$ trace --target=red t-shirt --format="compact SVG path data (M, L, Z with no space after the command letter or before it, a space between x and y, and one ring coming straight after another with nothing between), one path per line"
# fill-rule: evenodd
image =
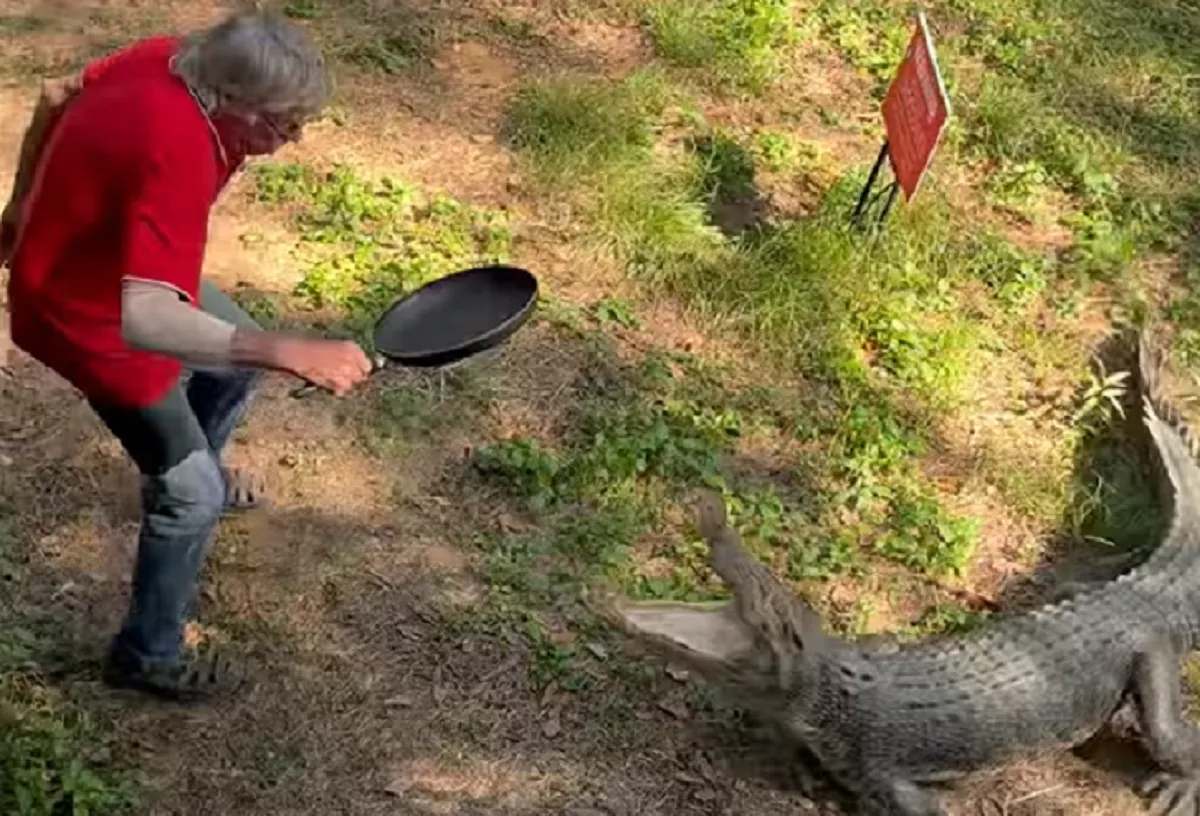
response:
M182 364L173 358L132 348L123 340L121 328L121 280L135 278L164 283L196 302L211 208L218 194L245 157L226 154L218 134L184 84L169 72L169 61L179 45L176 37L146 39L86 66L81 91L71 101L45 144L25 206L21 229L10 265L9 300L12 338L16 345L64 377L87 397L107 404L138 407L158 401L179 378Z

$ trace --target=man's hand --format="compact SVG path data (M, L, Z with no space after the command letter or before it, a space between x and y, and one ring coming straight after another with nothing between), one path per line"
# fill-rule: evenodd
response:
M337 395L341 396L367 377L372 372L372 364L359 345L352 341L334 340L305 340L288 343L283 359L285 369L302 378Z
M230 361L238 365L246 365L289 373L341 396L372 373L372 365L363 350L354 341L302 338L261 331L238 328L232 336L230 347Z

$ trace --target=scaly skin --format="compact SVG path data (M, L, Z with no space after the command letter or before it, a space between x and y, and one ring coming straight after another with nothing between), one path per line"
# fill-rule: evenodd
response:
M865 649L822 632L817 615L741 546L738 535L725 524L723 501L711 495L702 500L698 517L714 569L735 594L730 609L697 611L686 632L692 632L705 615L725 615L721 636L694 641L705 646L689 648L684 637L619 614L629 630L697 668L808 748L831 775L857 796L860 813L905 816L942 816L945 812L926 785L1041 753L1077 745L1097 732L1126 700L1136 710L1148 753L1163 772L1147 785L1151 813L1161 816L1200 815L1200 732L1183 718L1179 672L1182 657L1200 642L1200 472L1189 435L1171 408L1157 399L1157 374L1144 343L1139 346L1139 372L1144 398L1144 421L1171 511L1169 530L1147 562L1110 582L1090 585L1060 603L998 620L985 629L897 648ZM634 604L626 610L666 608ZM730 629L731 611L742 622ZM686 605L672 605L676 618Z

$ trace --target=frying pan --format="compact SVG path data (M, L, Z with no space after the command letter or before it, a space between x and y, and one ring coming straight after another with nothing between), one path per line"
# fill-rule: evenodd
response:
M497 346L514 334L529 318L537 303L539 281L528 271L517 266L489 265L459 271L429 283L399 298L378 318L373 330L374 357L372 375L390 364L412 367L436 368L449 366ZM292 391L292 397L305 397L320 387L309 383Z

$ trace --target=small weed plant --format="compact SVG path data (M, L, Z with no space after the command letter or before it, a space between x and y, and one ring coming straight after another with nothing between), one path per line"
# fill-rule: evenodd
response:
M311 260L295 293L306 306L339 311L350 329L362 334L371 326L384 308L400 295L447 274L470 266L501 262L507 259L511 238L503 213L470 206L442 194L425 195L416 187L388 177L371 180L342 165L324 173L301 164L266 164L255 167L255 195L261 202L293 205L295 223L301 238L300 249Z
M760 93L778 76L787 47L795 41L796 31L791 0L654 0L647 9L645 19L657 53L668 61L694 71L702 68L704 77L721 88Z
M652 148L655 124L670 100L669 88L657 72L644 70L632 74L619 83L570 77L532 82L519 90L510 107L506 127L509 143L532 160L534 172L543 183L554 185L576 183L638 161Z
M0 599L0 813L15 816L117 816L131 812L139 793L133 778L114 767L107 739L85 712L42 681L36 671L34 656L40 640L4 601ZM0 536L0 589L18 577L19 569L8 550L15 536ZM10 515L0 498L0 533L7 529Z
M84 713L38 682L36 678L20 672L6 672L0 682L0 812L17 816L114 816L132 811L136 790L131 781L106 769L107 754L102 737Z

